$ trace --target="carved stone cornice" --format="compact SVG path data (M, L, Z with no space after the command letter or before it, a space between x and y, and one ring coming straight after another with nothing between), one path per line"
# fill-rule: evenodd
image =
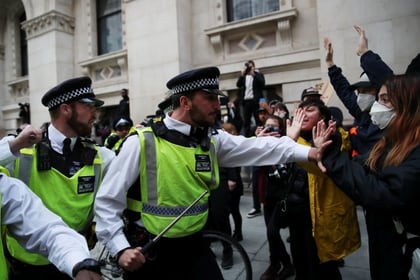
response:
M291 40L291 26L290 22L297 17L297 9L293 7L291 8L282 10L254 17L244 20L235 21L209 28L204 30L206 35L208 36L213 47L218 52L222 51L224 47L224 42L234 34L245 34L249 33L250 28L256 29L257 28L265 28L269 24L275 23L280 36L279 45L290 44Z
M25 31L28 39L53 31L59 31L71 34L75 33L74 32L75 21L74 18L69 16L53 10L40 16L28 20L22 23L22 27Z
M29 80L28 76L24 76L19 78L12 81L8 81L7 84L9 88L9 92L13 99L16 100L22 100L22 98L26 98L26 100L29 96Z

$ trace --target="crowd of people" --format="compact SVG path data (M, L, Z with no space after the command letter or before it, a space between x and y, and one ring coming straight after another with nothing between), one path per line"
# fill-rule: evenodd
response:
M291 113L282 98L267 100L263 93L265 79L252 60L247 61L238 78L237 85L240 93L237 100L231 100L219 88L220 70L216 67L199 68L180 73L166 83L170 96L158 105L162 113L137 127L130 118L128 90L122 89L119 113L103 146L89 139L97 116L96 109L105 103L95 97L89 77L80 77L67 80L47 91L40 102L49 110L50 120L40 129L27 124L17 136L7 136L0 140L0 194L1 208L0 279L101 279L100 264L88 254L96 242L101 242L124 272L123 279L223 279L222 273L201 232L207 228L219 230L240 241L248 237L243 235L240 201L244 191L241 175L241 167L252 167L253 208L246 217L252 218L263 214L268 245L269 265L260 277L261 280L284 280L294 275L296 280L319 279L342 279L339 267L343 265L343 258L359 249L361 242L356 206L364 207L369 245L370 274L372 279L420 279L420 224L413 213L418 213L420 193L416 180L420 175L420 56L415 57L404 74L396 75L380 56L369 49L365 31L359 26L354 26L359 38L357 49L362 69L359 80L351 85L334 62L333 44L328 37L324 39L325 61L331 83L338 97L354 119L352 126L343 127L343 114L338 107L328 107L316 87L303 89L298 107ZM224 243L221 269L229 269L234 265L231 247ZM289 228L290 256L279 232ZM163 236L147 251L141 248L164 230ZM188 212L168 230L166 226L188 207ZM221 115L221 106L226 106L226 115Z

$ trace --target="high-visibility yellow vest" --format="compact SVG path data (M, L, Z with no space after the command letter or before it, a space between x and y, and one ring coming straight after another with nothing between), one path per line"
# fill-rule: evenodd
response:
M206 190L217 188L219 183L219 175L217 158L215 154L215 142L211 140L209 151L204 151L200 146L194 147L186 147L172 143L160 137L155 136L151 128L148 127L138 131L141 149L140 164L140 182L141 202L128 198L128 209L140 212L142 221L147 230L153 234L157 235L198 197ZM188 236L202 229L206 223L208 215L208 193L163 236L173 238Z
M38 171L37 166L37 154L35 149L29 148L21 149L21 156L16 160L14 177L18 178L27 184L30 188L42 201L47 208L62 218L65 223L71 228L82 234L89 229L94 215L93 210L94 199L102 178L102 160L100 152L98 151L92 165L86 165L76 172L72 177L68 178L53 167L49 170ZM41 255L28 252L12 237L8 235L6 237L8 250L13 257L25 263L36 265L44 265L49 264L49 261Z
M128 136L132 135L137 133L137 129L135 127L131 127L126 137L125 138L121 138L116 142L112 148L113 152L114 150L116 154L118 154L121 148L123 143ZM111 137L113 137L118 136L116 132L112 132L105 140L104 145L108 147L108 142Z

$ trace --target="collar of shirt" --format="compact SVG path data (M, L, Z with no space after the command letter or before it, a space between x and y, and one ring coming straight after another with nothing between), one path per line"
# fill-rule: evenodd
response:
M190 133L191 129L191 125L185 123L175 119L170 116L169 114L169 112L163 120L164 123L168 129L175 130L180 132L188 136Z
M68 138L63 134L51 124L48 127L48 135L52 149L57 152L61 154L63 149L63 142L65 138ZM77 137L70 138L71 140L71 149L72 151L77 140Z

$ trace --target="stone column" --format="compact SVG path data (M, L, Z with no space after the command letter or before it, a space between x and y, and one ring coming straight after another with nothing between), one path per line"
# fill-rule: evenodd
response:
M189 37L191 33L190 20L190 1L182 0L171 1L161 0L148 1L130 0L125 0L123 8L125 13L126 40L129 80L131 110L133 119L142 121L145 116L155 113L158 103L163 100L166 92L166 82L173 76L177 74L182 70L189 69L191 65L191 46Z
M54 86L66 79L71 78L74 74L74 65L73 61L74 47L73 39L74 35L74 18L54 10L52 10L41 15L30 19L25 22L22 27L27 32L29 77L30 93L31 115L31 121L34 126L39 126L44 122L50 120L47 108L42 105L41 99L45 92Z

